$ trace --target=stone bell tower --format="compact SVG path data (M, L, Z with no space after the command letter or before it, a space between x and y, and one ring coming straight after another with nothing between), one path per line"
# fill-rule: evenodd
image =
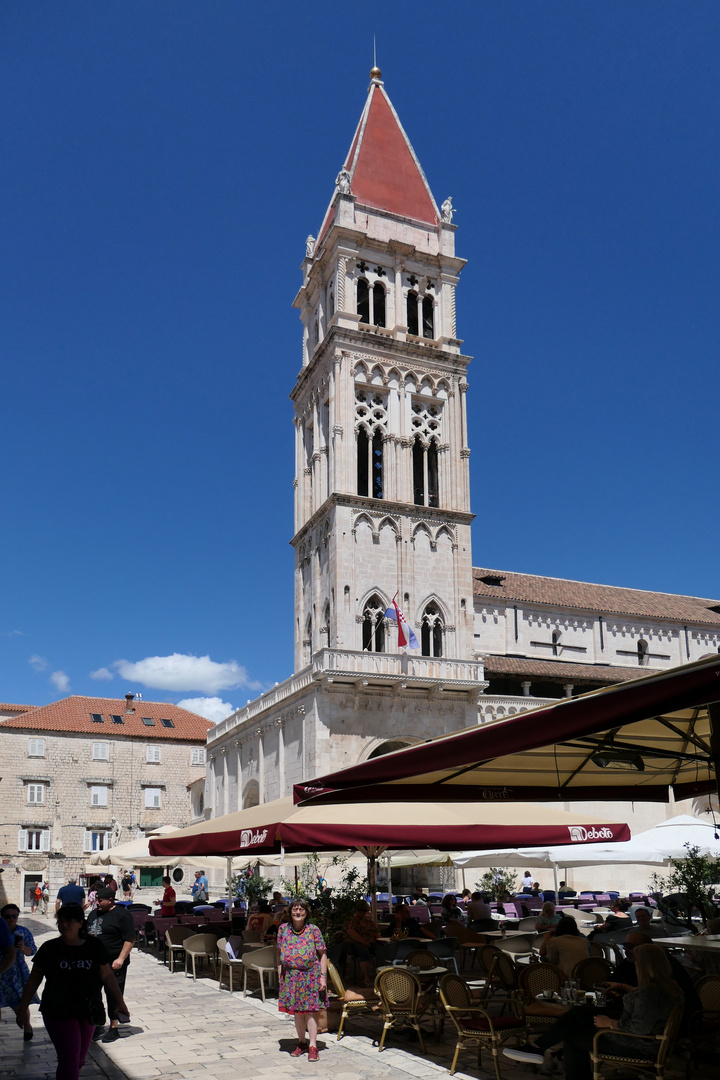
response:
M481 684L483 667L473 662L473 606L466 398L468 362L457 335L455 290L464 261L456 257L451 198L439 210L415 153L384 88L379 69L373 67L366 104L317 238L307 237L302 286L294 302L303 324L302 368L291 396L295 409L295 671L311 663L329 675L355 671L365 682L383 674L413 685ZM397 592L399 603L422 649L399 657L397 626L383 615Z

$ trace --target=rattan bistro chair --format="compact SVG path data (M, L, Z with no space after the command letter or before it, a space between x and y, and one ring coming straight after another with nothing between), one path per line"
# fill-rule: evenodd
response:
M328 974L338 1001L342 1006L342 1013L338 1028L337 1037L338 1042L342 1037L344 1025L349 1016L361 1013L378 1012L380 1008L380 999L373 988L346 988L340 975L334 964L328 960Z
M451 1076L455 1073L458 1057L461 1050L469 1046L478 1046L478 1071L480 1067L483 1047L491 1049L497 1080L502 1080L499 1057L502 1045L511 1036L521 1036L523 1041L527 1041L527 1031L521 1004L513 1000L513 1016L495 1016L475 1001L465 980L460 976L449 973L440 980L439 993L442 1005L455 1026L457 1034L455 1051L450 1071Z
M648 1044L648 1057L640 1057L621 1049L613 1051L612 1044L607 1042L607 1037L611 1035L617 1037L617 1032L606 1028L599 1030L594 1037L591 1058L593 1065L593 1080L602 1080L604 1065L613 1070L631 1070L641 1075L652 1076L659 1080L663 1080L667 1061L674 1044L678 1036L683 1016L684 1005L680 1002L672 1009L661 1035L633 1035L633 1039L644 1039Z
M572 970L572 979L577 980L579 989L586 991L591 991L595 985L611 980L612 966L607 960L593 955L579 961Z
M384 1024L379 1046L379 1051L383 1050L386 1036L389 1029L397 1025L409 1025L416 1031L422 1052L426 1052L418 1015L424 1004L420 982L414 974L400 967L392 967L381 970L376 976L375 989L380 998L384 1019Z
M528 1030L535 1033L544 1031L568 1011L568 1007L553 999L547 1000L538 1000L539 995L549 990L558 996L566 980L564 971L555 965L542 963L528 965L520 971L518 979L518 995L523 1002Z

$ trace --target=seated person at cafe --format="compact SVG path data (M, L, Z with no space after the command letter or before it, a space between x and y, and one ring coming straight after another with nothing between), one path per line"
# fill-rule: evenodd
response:
M635 910L635 922L636 926L639 931L652 937L662 937L666 936L666 932L659 920L657 924L652 924L652 913L648 908L640 907Z
M632 927L632 920L627 912L630 905L628 900L617 897L611 901L611 914L607 916L604 922L594 927L589 936L589 940L594 940L594 938L601 934L611 934L626 930Z
M449 893L444 896L441 907L441 918L445 921L455 921L465 925L466 921L466 914L464 910L459 907L455 894Z
M271 911L269 902L265 899L261 899L257 901L257 906L256 910L248 915L246 929L259 932L261 936L265 935L274 922L273 915Z
M477 890L472 896L466 908L468 924L469 928L475 931L484 931L493 930L497 927L495 921L492 917L492 911L488 902L487 896Z
M659 945L646 944L638 947L637 964L637 988L629 991L623 1001L621 1010L584 1004L571 1009L536 1040L519 1047L505 1047L502 1054L511 1060L543 1065L545 1052L562 1043L566 1080L590 1080L593 1074L590 1055L597 1029L607 1029L619 1033L602 1039L601 1048L604 1052L652 1058L656 1048L652 1041L632 1037L661 1034L673 1007L683 999L682 990L674 980L667 955Z
M560 881L558 895L560 900L567 898L572 898L577 896L577 891L568 887L565 881Z
M544 899L543 893L540 886L540 883L536 881L537 882L533 882L532 887L530 891L531 896L538 898Z
M637 986L636 951L641 945L652 944L651 938L646 934L632 930L625 939L623 946L625 957L614 970L612 980L604 984L609 994L614 996L618 1000ZM685 1028L693 1015L701 1011L701 1005L691 977L687 970L672 953L667 953L673 978L682 991L685 1002L685 1010L682 1028Z
M551 901L544 902L535 925L536 932L541 933L552 932L559 923L561 916L556 913L555 906Z
M567 978L571 978L572 970L579 961L588 958L591 954L588 940L581 932L574 918L566 916L560 918L555 927L545 933L544 938L540 945L539 952L541 958L562 969Z
M411 898L411 903L414 904L419 903L428 904L428 898L423 891L422 886L417 886Z
M343 933L345 941L343 953L355 956L358 960L365 986L373 985L374 970L371 955L374 951L374 946L379 934L378 927L372 919L368 903L363 900L359 900L356 905L356 910L344 928Z

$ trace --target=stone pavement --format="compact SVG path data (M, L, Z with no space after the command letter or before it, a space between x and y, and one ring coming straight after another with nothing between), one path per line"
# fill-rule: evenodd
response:
M455 1043L448 1023L440 1044L428 1033L425 1056L406 1033L390 1031L382 1055L373 1043L382 1029L376 1018L350 1020L349 1033L338 1043L334 1034L319 1036L320 1060L316 1066L306 1058L292 1059L288 1053L297 1045L293 1020L278 1013L274 996L263 1005L259 995L243 999L242 992L219 991L217 982L207 974L195 982L181 970L172 974L153 954L134 950L124 994L131 1012L131 1024L120 1026L121 1038L111 1044L93 1043L81 1080L153 1080L242 1080L246 1077L278 1077L289 1080L320 1072L334 1080L409 1080L440 1080L448 1075ZM4 1008L0 1025L0 1080L10 1076L22 1080L53 1080L56 1064L54 1049L45 1031L36 1005L32 1007L35 1039L25 1044L11 1011ZM484 1052L482 1072L478 1072L476 1050L460 1052L458 1080L496 1080L491 1055ZM503 1080L532 1080L535 1069L502 1059ZM55 931L47 929L52 920L23 918L22 923L35 934L38 945Z

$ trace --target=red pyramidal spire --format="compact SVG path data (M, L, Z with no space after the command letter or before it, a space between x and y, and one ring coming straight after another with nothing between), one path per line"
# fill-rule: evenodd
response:
M372 78L367 100L343 168L349 175L351 193L359 204L436 226L440 219L439 212L423 171L395 110L378 76ZM319 240L323 238L332 220L333 215L331 209L326 216L319 234Z

